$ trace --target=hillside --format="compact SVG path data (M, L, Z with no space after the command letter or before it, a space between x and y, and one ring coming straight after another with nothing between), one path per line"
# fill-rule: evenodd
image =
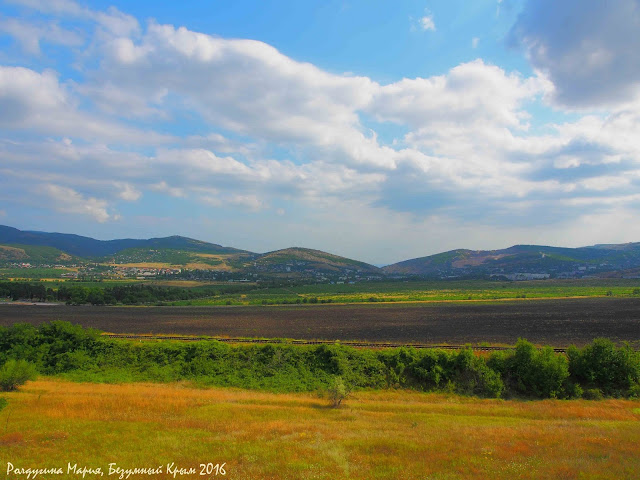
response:
M15 244L13 245L0 245L0 262L14 263L55 264L66 264L76 262L78 259L54 247L42 246L36 246Z
M350 271L365 274L380 274L380 268L362 262L317 250L295 247L266 253L261 255L252 262L245 264L245 267L251 269L275 272L299 272L310 271L330 273L337 273Z
M518 275L528 278L575 278L587 276L640 276L640 243L605 244L576 248L568 248L533 245L518 245L496 250L477 250L459 249L404 261L381 268L362 262L317 250L295 247L259 254L181 236L144 239L118 239L106 241L70 234L23 231L7 226L0 226L0 263L66 264L89 261L115 266L121 265L164 268L171 266L180 266L189 270L214 270L240 274L281 275L299 277L311 277L317 280L335 280L348 275L349 280L374 276L421 276L438 278L502 276L513 279Z
M0 245L24 245L53 247L67 254L88 258L100 258L114 255L127 249L150 250L167 249L208 254L230 254L249 253L242 250L222 246L180 236L173 236L161 238L141 239L120 239L104 241L72 234L52 233L29 231L23 231L7 226L0 226Z
M598 245L589 247L569 248L529 245L518 245L498 250L467 250L461 249L424 257L404 261L382 268L386 274L400 275L453 276L464 275L492 275L522 273L548 274L554 276L569 275L577 271L596 273L600 272L626 270L640 267L640 243L635 243L615 245Z

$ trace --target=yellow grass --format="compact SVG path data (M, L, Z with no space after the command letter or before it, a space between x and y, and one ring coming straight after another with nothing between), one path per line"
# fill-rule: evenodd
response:
M212 265L205 263L193 262L189 262L191 263L187 263L186 268L190 269L211 270L224 271L228 271L232 269L225 263L217 265Z
M611 479L640 478L640 403L631 401L544 401L530 402L487 400L410 392L357 392L339 409L327 408L328 401L311 394L281 394L225 389L195 389L182 384L134 384L114 385L82 384L48 379L28 383L21 391L8 394L9 406L0 413L0 471L4 476L8 462L19 468L67 467L67 461L105 470L112 461L125 468L165 466L163 474L143 478L173 478L165 472L167 462L198 469L200 463L225 463L226 479L453 479L576 478ZM195 474L176 478L207 478ZM45 478L72 478L71 474Z
M226 285L226 282L219 281L215 281L185 280L152 280L148 283L155 285L164 286L187 287L207 286L212 285Z
M176 268L176 266L170 263L162 262L139 262L137 263L121 263L115 264L111 263L107 264L102 264L108 266L115 267L138 268Z

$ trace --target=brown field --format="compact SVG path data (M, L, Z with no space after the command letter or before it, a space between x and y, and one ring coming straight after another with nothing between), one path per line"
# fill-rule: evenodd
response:
M312 394L278 394L228 389L195 389L183 384L133 384L113 385L72 383L59 380L44 379L26 384L20 391L4 395L10 403L0 414L0 471L6 472L8 461L18 468L64 467L64 475L37 476L42 479L83 477L67 473L67 463L105 470L104 478L119 478L107 475L109 462L123 468L163 468L163 474L133 476L129 478L174 478L166 473L166 465L173 462L184 468L194 467L198 473L175 478L275 479L499 479L636 479L640 477L640 402L626 400L586 401L504 401L402 391L354 392L339 409L328 408L328 401ZM200 463L224 464L225 476L199 476ZM97 479L101 476L87 473L85 480Z
M636 347L640 347L640 298L584 298L577 299L533 300L521 301L407 304L228 307L121 307L0 305L0 325L10 325L17 322L40 323L60 319L114 333L140 333L310 339L347 340L459 344L472 343L514 344L519 336L535 343L564 347L572 344L583 345L598 337L606 337L618 342L629 342Z

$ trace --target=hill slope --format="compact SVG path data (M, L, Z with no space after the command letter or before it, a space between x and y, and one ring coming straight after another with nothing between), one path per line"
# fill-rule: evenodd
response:
M23 231L7 226L0 226L0 245L25 245L53 247L68 254L88 258L96 258L110 256L127 249L146 249L150 250L167 249L210 254L228 254L249 253L242 250L222 246L180 236L173 236L161 238L141 239L120 239L104 241L72 234L51 233L32 231Z
M531 245L517 245L505 249L485 251L460 249L429 256L408 260L384 267L383 271L388 274L405 275L488 274L524 272L557 274L571 271L580 267L595 271L605 271L629 269L640 267L640 242L616 245L598 245L589 247L567 248Z
M0 262L15 263L35 263L40 264L44 263L51 264L67 264L77 262L76 258L60 250L53 247L43 246L36 246L15 244L13 245L0 245Z
M362 262L317 250L295 247L290 248L269 252L259 256L251 263L244 264L248 268L252 268L274 272L299 272L311 270L318 272L332 273L347 272L347 271L372 274L380 274L380 268Z

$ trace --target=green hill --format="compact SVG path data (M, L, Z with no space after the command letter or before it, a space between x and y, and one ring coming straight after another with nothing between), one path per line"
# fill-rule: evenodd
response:
M18 263L49 264L65 264L76 263L79 259L56 248L52 247L14 244L15 245L0 245L0 263Z
M317 250L295 247L284 249L266 253L257 257L253 262L245 264L246 268L254 268L258 270L266 270L278 272L297 272L310 271L331 273L348 272L370 274L380 274L380 268L362 262Z
M400 262L382 268L386 274L401 275L435 275L439 276L460 275L512 274L517 272L544 273L559 275L581 269L595 272L631 269L640 267L640 243L631 243L618 245L600 245L591 247L569 248L529 245L518 245L499 250L465 250L461 249Z

